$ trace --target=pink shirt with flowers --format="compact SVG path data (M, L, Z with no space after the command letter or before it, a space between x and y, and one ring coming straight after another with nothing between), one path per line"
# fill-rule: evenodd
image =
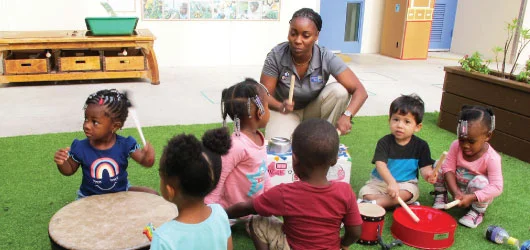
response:
M264 142L264 137L262 133L258 131L263 145L258 145L243 133L238 136L233 133L231 137L232 141L232 146L227 155L222 156L222 170L219 182L217 186L205 199L206 204L219 203L224 209L237 203L249 201L253 198L261 194L270 188L270 180L266 165L267 157L266 146Z
M474 175L485 175L490 183L482 189L475 192L475 194L479 202L482 202L493 199L501 194L503 190L503 181L501 161L500 155L488 144L488 149L480 158L471 162L467 161L463 158L463 154L459 146L459 141L455 140L451 145L445 161L442 166L442 172L445 176L445 173L450 172L456 173L456 169L460 168L464 168Z

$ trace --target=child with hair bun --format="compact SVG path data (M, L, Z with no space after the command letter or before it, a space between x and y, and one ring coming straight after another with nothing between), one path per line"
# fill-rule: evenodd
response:
M114 89L105 89L92 94L85 100L83 130L87 139L73 141L70 147L59 149L55 154L54 159L59 171L66 176L73 175L81 165L83 176L81 185L77 193L77 198L83 198L87 196L125 191L139 191L158 194L155 190L147 187L134 187L129 184L127 170L129 157L145 167L151 167L154 163L155 154L153 146L148 142L143 149L132 136L126 138L115 133L123 127L128 115L128 109L131 105L126 95Z
M270 181L266 166L267 154L264 136L259 129L266 126L270 116L267 102L269 94L266 88L261 84L252 79L248 78L243 81L223 90L222 95L222 111L223 123L226 124L226 117L229 116L234 122L234 132L231 137L232 139L232 147L227 155L222 157L223 163L223 167L218 186L206 199L207 204L218 203L225 208L240 202L249 201L270 188Z
M488 142L490 140L495 127L495 117L491 108L480 106L472 106L464 105L460 112L457 130L457 135L458 139L451 144L448 154L441 168L441 172L438 176L437 182L434 185L434 192L431 193L435 195L433 207L439 209L444 209L447 199L447 191L451 192L453 199L461 201L457 206L470 209L465 216L459 219L459 223L467 227L476 228L483 220L484 214L488 206L493 200L503 192L503 179L501 161L501 157Z
M192 135L181 134L174 137L169 141L160 160L160 192L165 199L177 205L179 213L175 219L162 225L154 231L151 245L151 249L232 249L232 240L229 222L226 212L219 204L206 205L203 198L216 187L221 173L222 163L221 156L227 153L231 146L231 140L226 127L206 131L202 138L202 142Z

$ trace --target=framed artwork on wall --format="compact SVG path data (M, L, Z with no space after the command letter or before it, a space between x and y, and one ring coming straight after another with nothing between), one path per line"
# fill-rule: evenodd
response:
M141 0L142 15L142 19L147 21L151 20L155 21L166 20L184 21L197 20L279 20L280 0Z

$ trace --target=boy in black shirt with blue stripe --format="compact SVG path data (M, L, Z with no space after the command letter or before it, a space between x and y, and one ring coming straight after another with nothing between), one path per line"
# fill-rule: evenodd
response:
M413 94L411 95L403 95L394 100L390 106L389 115L389 124L391 133L385 136L378 141L372 163L376 165L371 174L371 179L363 186L359 192L359 196L365 200L383 207L387 209L392 208L399 204L397 198L399 195L406 203L411 204L415 202L419 196L418 179L418 169L424 179L431 183L435 181L433 174L432 165L434 161L431 157L429 146L425 141L413 134L421 130L424 111L424 104L422 100L419 96Z

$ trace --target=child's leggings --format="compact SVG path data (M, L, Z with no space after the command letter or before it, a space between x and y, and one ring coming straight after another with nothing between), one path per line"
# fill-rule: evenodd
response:
M457 184L461 191L467 194L471 194L478 190L481 190L489 184L488 178L483 175L474 175L464 168L457 168L455 175L456 175ZM434 186L435 191L442 192L447 192L444 178L440 169L437 180ZM471 207L480 213L484 213L489 205L493 199L482 202L476 201L472 203Z

